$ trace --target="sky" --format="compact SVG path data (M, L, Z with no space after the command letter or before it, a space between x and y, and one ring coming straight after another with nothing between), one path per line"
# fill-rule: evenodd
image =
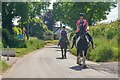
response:
M118 17L118 4L117 7L116 7L110 10L112 11L108 14L110 15L107 15L107 19L100 22L110 22L116 20Z

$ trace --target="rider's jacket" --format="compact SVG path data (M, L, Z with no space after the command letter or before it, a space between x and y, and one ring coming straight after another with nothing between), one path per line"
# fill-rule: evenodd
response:
M65 30L63 30L60 32L61 36L62 37L67 37L67 31Z
M86 31L87 32L88 32L87 25L87 21L85 19L81 20L79 19L76 24L77 26L76 32L79 32L80 30L81 25L82 26L85 27Z

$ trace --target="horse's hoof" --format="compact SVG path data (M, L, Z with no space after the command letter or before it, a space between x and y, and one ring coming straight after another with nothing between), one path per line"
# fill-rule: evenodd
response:
M78 64L81 66L83 64Z
M67 59L67 57L64 58Z
M64 57L64 59L67 59L67 57Z
M81 63L80 62L76 62L76 64L81 65Z
M83 65L84 70L85 69L88 68L87 65Z

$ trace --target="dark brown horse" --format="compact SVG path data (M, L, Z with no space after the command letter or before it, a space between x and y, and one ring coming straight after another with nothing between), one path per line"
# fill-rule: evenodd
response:
M60 42L60 46L62 54L62 58L65 59L68 57L66 55L67 51L67 47L69 43L66 37L62 37L62 38Z

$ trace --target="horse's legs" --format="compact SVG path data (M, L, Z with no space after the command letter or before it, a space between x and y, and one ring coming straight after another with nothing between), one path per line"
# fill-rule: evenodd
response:
M63 48L61 48L62 56L63 59L64 57L63 52Z
M77 51L77 62L75 63L79 64L79 60L80 58L78 48Z
M83 66L86 67L87 67L86 64L86 56L87 50L84 50L83 53Z
M77 50L77 62L76 63L81 65L81 61L80 52L81 51Z
M66 56L67 48L65 48L64 51L64 57L67 58Z

